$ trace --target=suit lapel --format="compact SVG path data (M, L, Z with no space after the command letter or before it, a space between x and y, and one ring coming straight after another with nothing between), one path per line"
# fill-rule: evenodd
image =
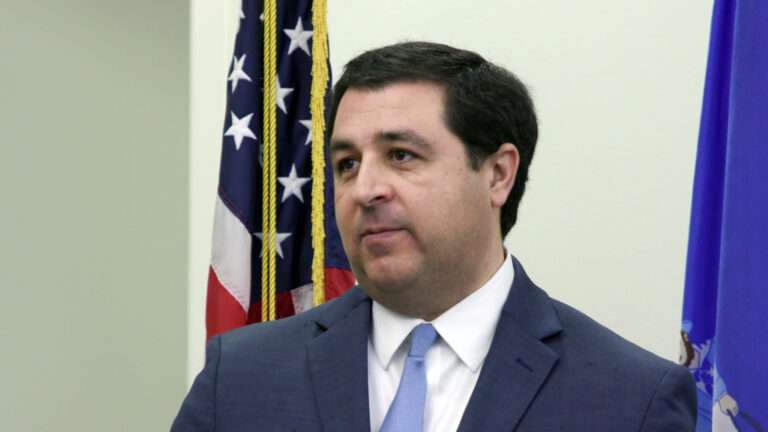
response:
M357 288L352 288L357 292L351 292L339 299L332 310L316 323L322 333L307 344L309 366L316 403L323 431L361 431L370 429L368 393L367 360L367 345L371 304L369 299Z
M490 350L483 364L480 376L463 416L458 430L462 432L481 431L510 431L514 430L557 362L558 355L540 340L560 332L562 328L548 296L530 281L518 261L514 259L515 275L511 290L502 312Z

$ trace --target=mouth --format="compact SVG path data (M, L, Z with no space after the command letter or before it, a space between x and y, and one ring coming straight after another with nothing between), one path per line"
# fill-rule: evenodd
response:
M400 231L401 229L402 228L394 227L370 227L372 228L368 228L363 231L361 236L373 235L394 231Z
M398 233L404 230L402 228L394 227L372 227L364 230L361 235L362 239L367 241L379 239L385 239Z

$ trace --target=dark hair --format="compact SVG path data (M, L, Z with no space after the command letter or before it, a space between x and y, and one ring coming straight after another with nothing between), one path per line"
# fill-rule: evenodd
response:
M505 236L516 222L518 206L523 194L538 135L538 127L533 103L524 84L512 73L487 61L476 53L440 44L425 42L405 42L368 51L351 60L346 66L342 75L334 87L329 123L328 137L332 135L333 126L340 100L348 88L370 89L375 90L400 82L432 82L445 88L445 122L449 130L463 141L470 165L475 170L504 143L510 142L516 146L520 155L520 161L514 185L506 202L502 207L500 221L502 235Z

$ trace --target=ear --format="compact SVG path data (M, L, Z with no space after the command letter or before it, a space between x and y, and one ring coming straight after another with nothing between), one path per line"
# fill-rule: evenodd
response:
M491 176L490 181L491 203L493 207L499 208L503 206L515 182L516 175L519 165L520 157L516 146L510 143L505 143L500 146L498 150L485 161L489 165Z

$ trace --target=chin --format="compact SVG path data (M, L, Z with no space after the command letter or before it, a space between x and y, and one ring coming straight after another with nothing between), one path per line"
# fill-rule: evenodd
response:
M366 285L379 292L388 293L398 293L405 290L412 285L413 278L406 278L402 277L402 274L381 274L376 273L372 274L368 274L366 278Z
M405 291L408 287L413 286L415 279L413 266L380 265L380 263L365 265L365 269L358 278L361 286L367 285L366 293L370 290L383 293L397 293Z
M365 291L372 297L370 290L384 294L390 293L395 294L402 292L415 285L423 271L424 260L422 255L411 250L392 250L385 254L379 255L374 254L367 250L363 249L356 253L350 254L350 262L353 272L361 287L366 287Z

